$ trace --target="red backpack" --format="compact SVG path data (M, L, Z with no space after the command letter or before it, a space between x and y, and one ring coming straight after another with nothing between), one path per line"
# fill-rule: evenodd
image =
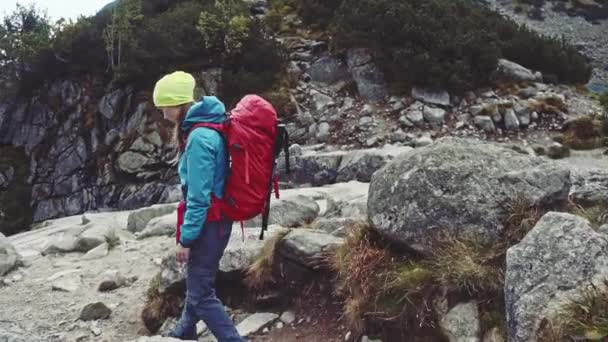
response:
M207 220L212 222L227 218L233 221L246 221L262 214L262 228L260 239L263 239L264 232L267 228L271 193L274 184L275 195L279 199L278 180L274 173L277 158L281 151L285 151L287 172L289 172L288 134L284 126L279 124L277 114L271 103L256 95L247 95L237 104L236 108L229 113L225 122L220 124L206 123L199 123L193 126L189 133L198 128L204 127L216 130L223 136L229 153L230 170L226 182L224 195L222 200L212 196L211 205L208 211ZM180 233L179 229L183 221L186 205L182 200L178 209L178 227L176 237L179 243Z

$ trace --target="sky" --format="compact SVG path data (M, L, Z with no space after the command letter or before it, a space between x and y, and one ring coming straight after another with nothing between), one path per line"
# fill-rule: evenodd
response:
M26 5L33 3L39 8L47 10L50 17L54 19L58 19L62 17L67 18L75 19L80 15L91 15L95 13L111 1L112 0L0 0L0 15L12 12L16 6L16 2Z

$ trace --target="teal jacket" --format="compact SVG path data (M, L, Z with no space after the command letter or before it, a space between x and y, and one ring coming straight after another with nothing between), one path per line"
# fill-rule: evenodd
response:
M190 247L198 237L205 224L212 194L219 198L223 198L225 181L227 176L227 153L223 137L217 131L207 128L198 128L190 132L186 146L178 164L178 171L187 205L181 232L180 244L185 247ZM182 123L181 128L185 136L195 124L203 122L208 123L222 123L226 117L224 104L215 97L211 96L205 96L191 107Z

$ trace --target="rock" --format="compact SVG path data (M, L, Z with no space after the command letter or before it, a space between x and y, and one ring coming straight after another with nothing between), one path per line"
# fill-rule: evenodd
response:
M494 132L495 128L494 123L491 117L483 115L479 115L474 117L474 122L477 127L488 133Z
M532 112L530 115L530 120L533 121L538 121L539 119L539 114L536 112Z
M340 81L347 81L350 77L346 64L341 60L332 56L325 56L320 58L310 66L307 72L310 75L313 82L328 85L334 84Z
M110 93L103 96L99 103L99 112L106 118L112 120L116 114L119 113L125 97L126 93L120 89L116 89Z
M127 230L134 233L143 231L151 220L155 218L167 215L175 212L177 208L177 204L173 203L174 204L168 204L156 205L149 207L135 210L129 214L127 226Z
M80 314L79 319L85 321L89 321L109 318L112 312L106 305L101 302L95 302L97 303L92 303L85 306L82 310Z
M328 96L317 91L313 90L314 91L311 91L312 98L315 108L317 111L321 111L330 106L336 105L335 104L332 98Z
M492 242L496 240L502 231L503 222L506 217L505 204L523 194L530 204L547 205L566 201L570 187L570 170L551 162L518 153L499 144L456 138L442 138L433 144L400 155L372 176L368 201L368 216L376 230L387 238L407 245L419 252L428 253L432 246L432 242L444 234L451 234L480 241Z
M454 307L443 317L441 319L440 325L444 334L447 336L450 342L472 342L479 341L480 328L479 315L477 303L473 302L458 304Z
M21 264L21 256L17 253L15 249L8 239L0 233L0 276L4 276L17 267Z
M165 204L170 203L176 203L182 200L183 198L182 190L181 189L181 185L175 185L171 186L167 186L161 195L160 200L159 198L159 203Z
M401 101L399 100L391 104L391 108L393 112L399 112L404 109L405 109L405 104Z
M518 130L520 125L519 121L513 109L507 109L504 118L505 126L506 130Z
M301 195L285 197L278 200L272 200L271 203L269 215L269 224L273 225L277 224L284 227L299 227L312 222L318 217L320 210L319 206L316 201L307 196ZM245 227L260 227L263 219L259 216L254 219L245 222Z
M556 142L555 142L548 146L548 147L546 151L546 155L550 158L555 159L561 159L569 156L570 154L570 150L568 147Z
M423 123L424 119L424 115L423 110L424 110L424 106L421 102L416 102L402 112L401 113L408 121L415 125L419 125Z
M572 172L571 177L572 185L569 196L573 201L587 205L599 205L603 203L608 203L608 172L603 169L582 169L572 168Z
M280 316L280 320L284 323L288 325L290 325L294 323L296 319L295 313L292 311L286 311Z
M407 141L408 139L408 135L401 129L396 130L398 131L393 132L390 136L390 141L393 143L402 143Z
M360 150L351 151L342 157L337 173L336 182L345 182L355 180L362 182L369 182L373 173L384 166L388 162L394 158L398 154L410 151L411 147L387 147L389 148Z
M154 152L156 148L156 145L143 139L143 137L139 137L133 142L129 148L129 150L143 153L144 154L148 154Z
M522 127L524 128L529 126L531 121L531 115L529 111L523 111L518 114L518 118L521 126Z
M405 115L402 115L399 119L399 123L404 127L413 127L416 125L410 121Z
M105 243L111 244L116 243L119 239L116 234L115 228L105 223L91 223L84 226L84 231L78 236L77 245L77 251L86 252Z
M550 212L543 216L533 229L516 245L510 248L507 253L505 280L505 303L507 318L508 340L517 342L534 340L541 321L546 318L550 318L558 312L561 306L582 293L591 284L599 286L608 275L608 240L606 236L593 230L588 221L580 217L565 213Z
M469 113L474 117L479 115L483 113L485 109L485 106L481 105L474 105L470 107L469 108Z
M82 280L82 276L79 274L80 270L67 270L69 271L60 272L50 277L47 281L51 282L51 286L53 291L74 292L80 288L83 284Z
M266 232L264 241L259 240L260 232L261 228L245 228L245 238L234 229L227 247L221 259L219 268L220 272L227 273L244 270L254 262L258 256L267 240L279 234L284 234L289 230L276 226L270 226Z
M495 71L491 77L493 81L498 82L529 82L542 81L542 75L539 80L539 78L537 74L526 68L516 63L503 59L499 59L497 67Z
M446 111L440 108L436 108L425 106L423 111L424 119L428 122L432 124L441 124L445 121L444 120L446 114Z
M91 260L103 258L109 254L109 249L110 247L107 242L105 242L100 245L92 249L85 254L81 259L84 260Z
M229 242L219 263L219 271L223 273L234 273L242 272L255 262L263 248L266 241L267 240L278 234L285 234L288 230L275 226L270 226L266 232L264 241L259 240L261 228L244 228L245 236L243 237L239 231L241 229L234 226ZM161 266L159 292L164 293L167 289L172 288L182 283L185 278L185 268L177 265L174 252L161 260Z
M485 333L482 341L485 342L505 342L505 339L502 332L501 331L498 327L494 327Z
M137 237L139 240L150 237L155 236L170 236L174 234L176 230L177 217L175 213L171 213L163 216L154 218L150 220L144 229Z
M315 186L335 183L338 174L338 170L341 161L346 152L340 151L335 152L330 152L322 153L312 152L306 153L297 159L297 161L293 167L294 168L293 172L296 182L302 184L309 183Z
M316 136L318 141L323 142L327 141L329 137L330 133L330 127L329 123L325 122L321 122L318 127L318 131Z
M104 272L102 280L98 287L98 291L102 292L106 292L114 290L128 285L132 283L133 279L128 279L122 275L119 271L115 270L111 270Z
M383 99L388 96L388 92L385 80L383 74L376 64L373 63L373 57L368 49L356 48L347 50L347 66L356 84L360 96L365 99L377 101Z
M269 326L273 324L279 317L277 314L271 313L255 313L247 318L236 326L237 330L241 336L246 337L256 333Z
M421 101L425 103L437 105L442 106L450 106L450 95L445 91L435 91L418 87L414 87L411 94L414 99Z
M414 142L414 146L417 147L422 147L427 146L433 143L433 142L432 138L428 135L424 135L422 136L417 138Z
M321 218L314 222L311 228L318 231L322 231L335 236L342 237L346 237L346 228L353 226L361 222L361 218L349 217L341 217L337 218Z
M68 230L58 235L51 237L48 242L45 243L42 248L42 255L65 253L73 252L78 250L79 242L79 236L85 228L83 226L79 226Z
M317 268L319 264L319 259L325 253L344 244L344 239L332 236L322 231L318 231L307 229L292 230L284 239L284 241L279 250L283 256L301 265L312 268Z
M153 160L149 157L145 156L138 152L126 151L119 156L117 160L117 165L119 170L129 174L136 174L141 172L145 170L145 166L153 162Z

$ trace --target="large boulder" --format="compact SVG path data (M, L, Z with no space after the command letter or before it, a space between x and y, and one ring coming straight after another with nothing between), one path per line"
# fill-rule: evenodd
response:
M337 182L345 182L355 180L362 182L370 182L372 174L381 168L398 154L410 151L412 147L390 147L388 148L378 149L356 150L348 152L341 160L336 179Z
M227 247L220 261L219 270L224 273L230 273L247 269L258 257L266 241L279 234L286 234L289 230L276 226L270 226L265 233L265 240L259 240L261 228L247 228L242 231L234 229Z
M46 255L51 254L57 254L75 252L88 252L97 247L105 243L115 243L120 240L117 235L115 226L105 221L91 222L74 226L54 236L46 242L42 248L42 254Z
M540 322L546 318L550 319L564 303L578 295L590 284L599 285L608 275L608 240L606 235L594 231L587 220L570 214L551 212L544 216L520 243L510 248L507 253L505 283L505 301L509 341L520 342L535 341Z
M377 231L388 238L406 245L422 253L428 253L436 241L447 234L487 242L496 240L504 228L504 221L508 216L507 203L522 196L532 205L548 205L566 201L570 187L570 170L546 160L521 154L497 144L463 139L445 138L433 144L398 156L384 168L373 175L368 200L368 217Z
M331 56L325 56L320 58L310 66L307 72L310 76L312 81L318 83L331 85L340 81L345 81L350 78L346 64L338 58Z
M169 236L175 233L176 227L177 218L175 212L170 214L166 215L152 219L148 223L142 232L138 236L137 234L137 239L142 239L154 236Z
M313 222L318 216L320 211L320 208L316 201L308 196L300 195L285 196L278 200L271 200L269 215L269 224L276 224L285 227L299 227ZM259 216L252 220L245 222L245 226L250 227L259 227L262 223L262 218Z
M21 261L21 256L17 253L15 249L9 240L5 236L0 233L0 275L1 277L20 265Z
M297 229L292 231L284 238L279 251L282 256L300 265L315 269L319 266L321 258L329 251L340 246L344 243L344 239L330 235L326 232L309 229Z
M425 103L437 105L442 106L450 106L450 95L445 91L438 91L417 87L413 87L411 94L414 99L421 101Z
M346 182L356 180L362 182L369 182L373 173L382 167L396 156L402 153L410 151L413 148L405 146L395 146L387 145L386 147L358 150L323 152L307 151L294 157L290 164L293 169L293 179L296 183L303 184L309 183L315 186L330 184L338 182Z
M267 240L278 234L285 234L288 230L275 226L270 226L265 234L265 240L259 240L261 228L245 228L242 234L235 224L228 244L220 261L219 267L219 271L223 273L230 273L243 271L253 264L261 252ZM170 288L174 288L185 279L185 268L178 265L175 258L175 254L173 253L162 260L160 278L159 292L163 293Z
M297 183L309 183L315 186L335 183L338 173L338 169L342 159L347 153L342 151L320 153L312 151L304 154L296 159L296 164L291 167L294 167L293 173Z
M496 69L492 76L492 80L499 82L542 82L542 76L540 73L536 73L516 63L503 59L499 59Z
M599 204L608 202L608 171L601 169L580 169L575 167L573 168L571 177L572 181L572 186L570 190L570 196L575 202L590 205Z
M354 217L338 217L334 218L322 218L314 222L312 229L325 232L334 236L342 237L346 236L348 232L348 228L356 225L364 221L360 218Z
M131 232L140 232L144 230L148 224L152 219L174 213L178 205L174 203L172 204L168 204L154 205L150 207L139 209L134 211L129 215L127 225L127 230Z

